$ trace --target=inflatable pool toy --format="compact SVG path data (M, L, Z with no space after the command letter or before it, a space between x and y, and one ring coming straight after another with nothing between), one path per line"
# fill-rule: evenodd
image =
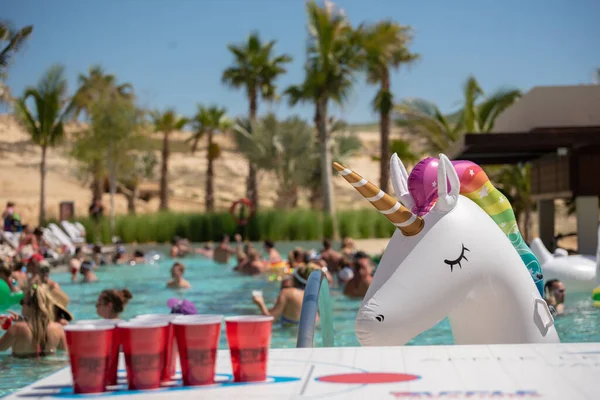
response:
M275 269L288 268L289 266L288 262L284 261L280 261L278 262L269 264L269 269Z
M600 307L600 286L599 286L592 291L592 295L593 303L594 307Z
M24 295L22 291L18 292L12 292L10 287L4 280L0 280L0 311L4 311L11 306L18 305L23 298Z
M391 161L392 184L402 204L354 172L336 163L334 167L343 177L397 227L384 253L372 282L361 304L355 323L357 339L363 346L393 346L402 345L448 316L455 344L559 343L550 309L540 295L539 286L543 279L538 261L521 238L510 203L491 183L480 166L468 161L450 161L444 154L438 159L427 158L416 165L409 177L399 158L394 154Z
M578 293L591 291L597 286L596 279L596 256L588 255L570 255L563 249L557 249L554 254L550 253L544 245L540 238L534 238L530 245L531 249L540 261L544 272L544 277L546 280L557 279L563 282L568 292Z

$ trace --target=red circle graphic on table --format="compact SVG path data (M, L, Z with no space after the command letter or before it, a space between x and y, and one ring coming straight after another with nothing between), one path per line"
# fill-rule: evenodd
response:
M389 383L394 383L410 381L420 379L420 376L416 375L399 373L374 373L366 372L364 373L353 373L330 375L323 376L316 378L317 381L330 383L351 384L366 384Z

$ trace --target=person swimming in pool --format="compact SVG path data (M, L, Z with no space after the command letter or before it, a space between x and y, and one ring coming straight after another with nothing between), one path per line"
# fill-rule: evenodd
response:
M547 281L544 288L545 300L548 305L551 312L554 316L560 315L564 314L564 304L566 296L566 291L564 283L557 279L552 279Z
M268 239L264 241L264 249L267 255L266 260L269 265L272 264L276 264L282 262L281 254L279 252L275 247L275 243L271 240Z
M0 327L4 327L6 332L0 339L0 352L12 348L13 357L40 357L55 353L57 349L66 350L66 339L62 324L55 322L54 305L46 285L40 284L33 284L24 290L25 295L21 302L23 318L14 313L9 316L0 316Z
M92 260L86 260L81 263L80 272L83 277L82 282L83 283L89 283L96 282L99 280L98 279L95 273L93 272L94 264Z
M96 311L99 316L104 319L118 319L120 315L124 310L126 305L133 297L130 291L126 288L121 290L113 289L109 289L102 291L98 298L96 305Z
M300 267L293 272L292 277L292 286L282 285L279 295L273 307L269 309L266 307L262 293L258 292L254 293L252 297L254 302L259 308L262 314L268 316L272 316L280 319L281 324L286 327L298 325L300 319L305 286L307 282L308 277L313 270L308 267Z
M183 278L183 275L185 270L185 266L180 263L176 263L172 266L171 271L172 278L167 284L167 288L184 288L182 289L192 288L189 282Z

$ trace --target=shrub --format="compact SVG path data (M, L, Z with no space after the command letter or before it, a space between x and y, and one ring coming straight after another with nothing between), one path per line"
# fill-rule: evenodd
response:
M320 240L324 237L331 237L333 232L332 219L320 212L306 209L295 210L266 210L258 212L245 227L238 227L229 213L198 214L169 212L161 212L153 214L129 215L116 216L115 234L127 243L135 242L140 243L154 242L161 243L169 242L174 235L188 238L192 242L218 241L223 234L241 233L244 237L256 242L268 238L276 241L289 240L299 241ZM391 237L395 229L393 225L375 209L363 209L355 211L342 211L337 213L340 235L356 238ZM111 241L108 217L103 217L100 229L102 242L107 243ZM84 219L79 221L86 227L89 243L94 239L94 220Z

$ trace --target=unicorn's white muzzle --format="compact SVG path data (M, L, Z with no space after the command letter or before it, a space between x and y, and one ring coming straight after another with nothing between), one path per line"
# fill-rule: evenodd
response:
M381 308L375 299L373 297L365 303L359 309L355 323L355 332L359 343L363 346L397 346L406 344L413 336L402 323L398 324L397 315L390 313L390 315L385 315L385 311Z

